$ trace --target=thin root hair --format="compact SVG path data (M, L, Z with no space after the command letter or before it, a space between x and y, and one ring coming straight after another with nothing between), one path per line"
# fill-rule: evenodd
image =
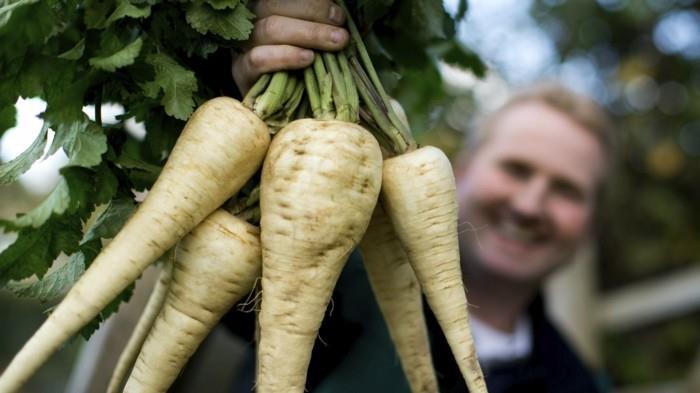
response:
M327 347L328 345L323 339L320 334L321 333L317 334L317 337L320 342L325 346L323 347Z
M470 303L468 299L467 300L467 306L469 307L478 308L480 307L476 304ZM461 284L461 285L466 295L467 294L468 296L468 289L464 283L463 281Z
M252 289L249 293L246 299L242 302L238 304L237 309L245 313L256 311L260 311L260 307L262 291L258 284L262 277L258 277L255 281Z
M329 312L329 316L332 316L334 309L334 301L332 296L329 301L329 308L330 306Z
M334 301L332 297L331 297L329 301L329 316L333 316L332 315L334 308ZM327 347L328 345L323 339L319 333L317 336L319 341L325 346Z
M471 222L465 221L461 223L458 223L458 234L462 234L468 232L472 232L476 240L477 245L480 249L482 247L478 233L481 230L486 227L479 228L475 227ZM467 228L463 228L465 225ZM461 226L463 229L460 229Z

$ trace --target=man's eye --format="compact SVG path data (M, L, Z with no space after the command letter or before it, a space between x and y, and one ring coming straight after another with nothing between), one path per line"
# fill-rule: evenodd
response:
M521 162L517 161L504 161L501 165L502 169L508 174L513 177L519 179L524 179L528 178L531 174L531 168L527 165Z
M556 193L572 201L578 202L583 201L584 197L583 191L578 187L571 183L562 181L558 181L553 184L553 188Z

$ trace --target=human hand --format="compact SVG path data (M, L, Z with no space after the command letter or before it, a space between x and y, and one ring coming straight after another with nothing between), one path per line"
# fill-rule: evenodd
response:
M304 68L313 62L314 53L311 49L326 51L337 51L346 46L349 40L349 33L341 27L345 21L345 16L341 8L331 0L258 0L251 5L257 18L245 51L233 59L232 66L233 78L240 92L245 95L261 74L280 70Z

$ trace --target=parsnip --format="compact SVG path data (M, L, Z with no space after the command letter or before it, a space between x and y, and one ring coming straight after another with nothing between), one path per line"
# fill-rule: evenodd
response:
M365 268L373 291L388 328L392 340L394 344L410 387L413 393L438 393L438 386L431 356L429 340L424 316L420 286L401 244L388 217L381 204L377 204L368 228L359 246Z
M219 320L234 304L251 291L256 279L260 277L261 263L259 229L235 217L223 210L217 210L212 214L180 242L176 251L173 279L163 306L142 348L131 375L123 392L166 392L189 359Z
M172 278L172 262L169 258L161 268L161 272L155 285L132 333L117 362L106 391L108 393L118 393L122 391L123 385L138 356L142 346L152 327L160 311L167 294Z
M487 392L486 386L478 361L469 326L466 292L462 281L457 226L458 221L455 182L450 162L441 150L433 147L424 147L417 150L386 160L383 169L382 202L404 247L427 300L443 331L470 392L475 393Z
M366 229L378 197L381 180L381 153L375 138L360 126L340 121L322 121L306 119L292 122L274 138L263 167L261 186L261 237L263 264L262 301L259 317L260 339L258 346L257 393L303 393L307 371L314 342L331 294L346 260Z
M266 126L256 115L234 99L222 97L205 102L192 116L185 127L159 177L143 202L121 231L96 259L40 328L29 340L0 377L0 393L16 392L38 368L65 342L93 318L118 294L141 274L143 270L237 191L258 169L269 144L269 135Z

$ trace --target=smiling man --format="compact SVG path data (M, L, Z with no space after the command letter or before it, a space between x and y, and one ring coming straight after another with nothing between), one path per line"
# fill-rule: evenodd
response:
M539 85L517 95L501 108L484 119L468 147L455 163L455 171L460 212L460 245L463 274L468 296L477 351L491 392L597 392L594 379L545 316L539 295L541 283L549 274L569 261L578 247L592 235L598 201L607 179L613 152L612 131L608 117L598 105L555 84ZM441 336L434 345L436 368L442 371L442 384L446 391L465 391L458 375L449 371L454 369Z

